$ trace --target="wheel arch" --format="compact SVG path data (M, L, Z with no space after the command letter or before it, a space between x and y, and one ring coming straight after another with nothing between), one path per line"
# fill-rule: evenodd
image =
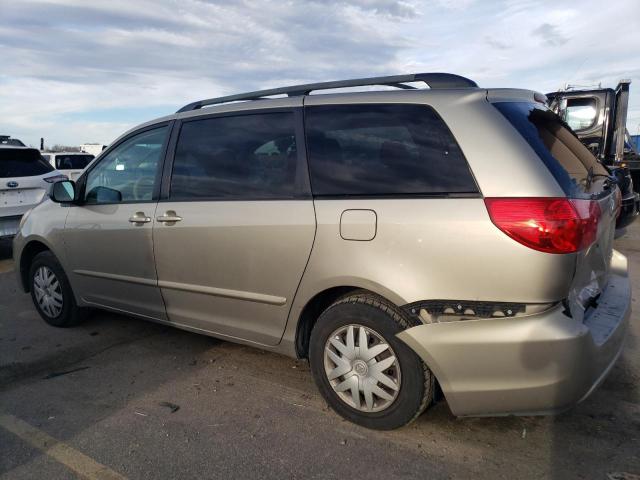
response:
M384 299L399 308L400 306L395 295L383 294L376 290L356 285L339 285L326 288L318 292L305 302L301 309L300 313L297 317L297 321L295 333L295 350L297 358L308 358L309 347L311 332L322 312L335 302L342 297L358 292L374 294ZM390 296L394 297L395 301L391 300Z
M19 276L23 290L28 293L30 290L28 275L31 264L36 255L44 251L50 251L55 255L51 248L42 241L34 239L28 242L23 248L20 254L19 261Z

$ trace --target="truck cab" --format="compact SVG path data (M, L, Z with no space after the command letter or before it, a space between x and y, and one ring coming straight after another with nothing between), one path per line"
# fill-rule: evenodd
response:
M565 89L547 94L548 106L566 122L580 140L609 171L616 178L622 194L622 211L617 226L621 228L629 224L637 217L640 206L640 167L640 155L629 141L626 126L630 80L620 80L615 89L598 86L594 88L567 85Z

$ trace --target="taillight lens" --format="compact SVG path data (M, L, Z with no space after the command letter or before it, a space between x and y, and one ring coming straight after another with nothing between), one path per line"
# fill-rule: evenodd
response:
M55 183L55 182L68 180L68 176L61 174L60 175L56 175L48 177L45 177L43 180L48 183Z
M584 249L593 243L597 236L598 222L601 212L597 201L560 198L485 198L485 203L492 221L499 229L518 242L533 249L544 252L561 254L574 252Z

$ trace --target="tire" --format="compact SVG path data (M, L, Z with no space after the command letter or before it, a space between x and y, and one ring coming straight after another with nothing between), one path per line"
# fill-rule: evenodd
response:
M65 328L75 326L82 322L86 316L86 310L77 306L71 286L63 269L54 254L49 251L44 251L34 257L29 270L29 285L32 299L36 309L45 322L53 326ZM46 300L42 300L44 294Z
M311 333L309 360L315 382L325 400L338 414L355 423L371 429L388 430L398 428L415 420L432 402L435 388L435 377L418 356L403 342L397 338L396 334L417 324L405 315L395 306L381 297L367 292L362 292L343 297L327 308L319 317ZM367 338L367 348L363 354L360 344L360 338ZM350 327L353 334L351 346L357 344L357 350L351 350L349 345ZM381 373L388 378L378 381ZM354 394L356 384L358 393ZM353 387L345 390L346 385ZM341 374L350 368L347 374ZM368 358L379 351L373 358ZM364 330L364 337L360 336Z

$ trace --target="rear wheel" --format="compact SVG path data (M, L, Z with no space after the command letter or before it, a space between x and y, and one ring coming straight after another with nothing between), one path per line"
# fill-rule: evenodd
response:
M61 266L53 253L46 251L35 256L29 269L29 283L32 299L39 314L48 324L58 327L70 327L78 324L85 319L85 310L77 306L70 284Z
M433 400L434 378L431 372L416 354L403 342L397 339L396 334L414 325L402 312L381 297L369 293L353 294L340 300L323 312L312 331L309 358L314 379L323 397L336 412L353 422L369 428L386 430L400 427L414 420Z

